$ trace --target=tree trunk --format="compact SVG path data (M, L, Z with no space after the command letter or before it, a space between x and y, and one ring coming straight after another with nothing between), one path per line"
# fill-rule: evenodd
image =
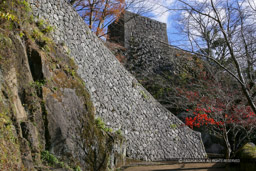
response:
M228 159L230 158L231 154L231 147L229 143L225 145L228 147L226 147L226 151L225 158Z
M232 150L231 147L230 143L228 139L228 135L226 129L224 128L226 130L223 131L223 135L226 146L226 149L225 158L228 159L230 158Z

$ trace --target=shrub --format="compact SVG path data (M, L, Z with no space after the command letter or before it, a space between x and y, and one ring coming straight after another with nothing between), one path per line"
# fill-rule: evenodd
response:
M97 118L96 120L95 118L95 123L98 128L101 129L106 132L113 132L113 130L112 129L105 126L105 123L100 119L102 118Z
M48 151L44 151L42 152L41 153L41 159L46 162L53 166L54 165L55 165L59 164L59 160L52 154Z

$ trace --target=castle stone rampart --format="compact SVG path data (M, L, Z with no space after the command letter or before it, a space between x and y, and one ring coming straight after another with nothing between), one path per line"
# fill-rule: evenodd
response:
M156 101L137 81L118 61L112 53L105 47L104 43L95 36L84 22L80 16L76 13L72 7L63 0L30 0L34 15L49 21L50 24L54 25L56 29L53 35L55 42L59 43L63 43L71 50L71 54L74 58L78 66L78 73L84 81L87 88L91 94L93 102L95 106L97 117L101 117L107 125L115 130L121 129L127 141L127 156L131 158L155 161L156 160L167 160L175 158L202 158L206 156L203 144L202 143L200 133L194 131L186 126L176 117ZM164 34L162 39L166 39Z

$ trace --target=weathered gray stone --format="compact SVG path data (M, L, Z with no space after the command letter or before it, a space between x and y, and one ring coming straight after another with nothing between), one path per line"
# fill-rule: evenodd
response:
M39 152L39 148L38 133L36 127L30 122L22 122L21 124L22 134L24 138L28 141L33 152Z
M56 154L75 154L76 147L75 149L74 137L76 138L77 134L76 130L82 128L80 120L87 111L86 110L83 105L83 101L76 95L75 90L69 89L64 89L63 92L62 102L50 95L45 97L47 114L48 126L48 130L52 130L49 132L50 136L50 146L51 144L50 150ZM77 153L82 153L81 151Z

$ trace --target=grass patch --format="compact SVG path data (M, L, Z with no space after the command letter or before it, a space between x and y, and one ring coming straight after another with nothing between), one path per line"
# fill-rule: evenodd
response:
M142 90L141 89L140 93L144 99L148 100L149 98L149 96Z
M96 118L95 121L96 126L100 129L106 132L108 132L112 133L114 131L110 128L106 127L104 122L103 122L101 118Z
M175 124L171 124L170 127L172 129L176 129L177 127L177 125Z
M61 161L55 156L48 151L42 151L41 154L41 160L47 164L47 165L55 167L60 167L64 169L75 171L81 171L81 168L78 166L77 166L73 168L72 168L67 164Z
M10 115L8 100L0 91L0 170L25 170L23 165L22 165L20 149L19 142L17 137L15 133L15 128L11 119L9 115Z

